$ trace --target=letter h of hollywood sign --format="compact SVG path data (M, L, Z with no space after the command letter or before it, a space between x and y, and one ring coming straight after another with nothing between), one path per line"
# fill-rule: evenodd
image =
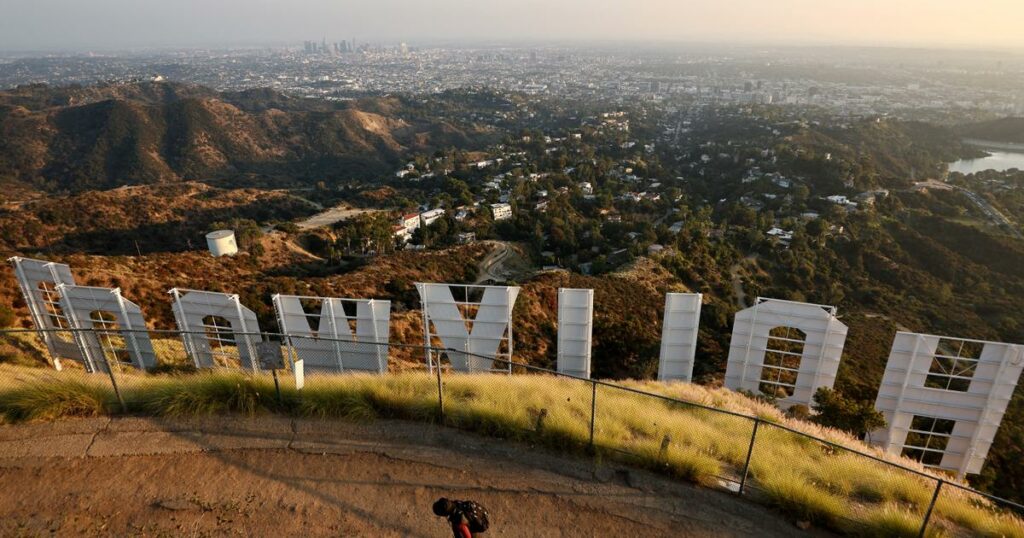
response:
M979 472L1024 365L1024 346L900 332L896 335L876 404L889 423L871 436L876 445L934 467L952 470L961 475ZM776 398L780 405L810 404L817 389L834 384L847 332L832 306L759 298L753 306L736 313L725 377L726 388L747 390ZM146 369L157 363L142 311L116 289L76 286L69 265L16 257L10 259L31 317L58 370L62 359L78 362L89 372L105 372L113 365ZM274 295L273 304L291 362L318 371L387 371L390 307L389 301ZM511 371L513 310L519 287L418 283L424 327L425 358L430 368L442 366L445 358L453 370L465 372ZM186 353L198 368L232 367L259 371L258 349L262 335L255 314L234 295L172 288L174 314ZM672 293L666 296L658 377L663 382L692 380L702 298L700 294ZM586 289L560 289L558 296L558 372L590 378L594 293Z

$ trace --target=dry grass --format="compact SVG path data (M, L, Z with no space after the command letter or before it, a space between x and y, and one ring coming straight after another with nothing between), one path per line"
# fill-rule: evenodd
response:
M777 423L863 451L874 450L842 433L784 418L776 409L726 390L688 385L630 381L629 386L765 419L759 427L748 478L751 496L798 519L844 532L884 536L916 535L934 488L933 480L819 442L772 425ZM171 416L188 416L224 413L284 413L298 416L339 417L355 420L382 418L435 421L440 417L436 379L420 371L386 375L312 375L300 394L289 377L281 377L282 395L278 400L271 376L228 372L201 372L192 374L166 375L133 374L120 376L123 395L131 413ZM605 386L597 386L594 450L603 458L620 460L700 484L715 485L722 479L739 480L754 423L749 419ZM589 452L592 387L588 382L543 375L480 375L445 375L443 391L445 425L498 437L523 440L571 452ZM121 411L105 377L2 365L0 377L14 381L0 387L0 413L7 421L48 420L66 416L91 416ZM996 512L988 502L948 486L936 505L931 533L1024 537L1020 520Z
M55 377L48 379L40 377L0 389L0 414L5 422L45 421L68 417L91 417L104 415L113 412L112 406L117 403L109 384L97 383L87 379L60 379Z
M1024 522L1019 518L1011 517L1006 514L999 513L982 497L957 488L947 486L943 488L937 501L934 514L938 517L954 526L970 529L975 535L996 538L1001 537L1024 536Z
M919 536L921 525L921 518L908 512L896 504L886 504L869 512L864 519L865 527L860 534L867 536L887 538L915 538ZM926 536L933 537L942 536L941 531L932 531L932 526Z

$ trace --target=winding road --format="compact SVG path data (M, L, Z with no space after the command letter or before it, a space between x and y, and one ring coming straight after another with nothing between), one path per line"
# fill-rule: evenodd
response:
M478 275L474 284L480 284L489 280L495 282L503 282L507 280L508 276L508 271L504 270L504 264L512 253L511 249L507 243L499 241L488 242L492 244L496 247L490 251L478 265Z

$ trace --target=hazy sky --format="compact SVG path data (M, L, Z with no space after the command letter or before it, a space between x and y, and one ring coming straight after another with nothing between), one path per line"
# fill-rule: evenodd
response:
M419 0L0 0L0 50L65 49L102 49L159 46L195 46L297 42L307 39L355 39L372 42L442 40L550 40L652 41L886 45L940 45L1024 48L1024 0Z

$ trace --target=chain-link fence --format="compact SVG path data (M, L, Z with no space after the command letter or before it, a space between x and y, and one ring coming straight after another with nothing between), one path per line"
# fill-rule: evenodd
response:
M526 441L622 462L743 495L779 509L802 521L860 534L913 536L958 535L1024 536L1024 506L971 489L942 475L895 463L883 455L855 450L785 424L670 397L647 385L644 390L609 382L575 377L540 368L444 348L290 335L209 330L204 332L107 330L60 330L61 345L46 347L33 330L0 332L0 407L9 417L26 418L96 413L136 413L188 416L208 413L273 411L313 417L388 418L428 421L500 438ZM471 365L481 370L466 374L451 365ZM65 356L55 361L50 349Z

